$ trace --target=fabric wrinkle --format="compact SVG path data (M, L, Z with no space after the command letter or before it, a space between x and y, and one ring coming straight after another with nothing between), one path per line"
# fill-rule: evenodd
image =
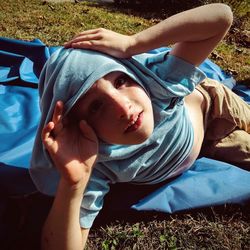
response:
M210 79L206 79L196 88L204 95L206 110L204 114L205 136L201 152L201 155L230 163L245 168L250 166L250 105L246 104L242 99L225 86L214 80Z

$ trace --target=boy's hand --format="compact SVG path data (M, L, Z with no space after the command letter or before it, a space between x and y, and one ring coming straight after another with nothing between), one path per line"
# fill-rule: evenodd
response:
M70 41L65 43L64 46L66 48L76 48L89 49L99 51L110 55L115 57L122 58L127 58L133 55L130 50L134 44L134 40L133 36L123 35L106 29L100 28L98 29L94 29L85 31L76 36Z
M80 121L80 123L76 125L69 124L69 121L62 119L63 109L63 102L58 101L55 107L52 119L43 129L42 134L42 140L51 157L53 161L60 173L62 178L71 186L73 186L81 183L87 175L89 175L95 163L97 157L98 149L98 140L92 128L84 121Z

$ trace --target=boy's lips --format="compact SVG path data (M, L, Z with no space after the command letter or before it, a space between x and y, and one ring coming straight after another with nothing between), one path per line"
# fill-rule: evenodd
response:
M124 133L126 133L131 132L136 130L141 126L143 118L143 111L141 111L141 112L131 118L130 122L129 122L124 131Z

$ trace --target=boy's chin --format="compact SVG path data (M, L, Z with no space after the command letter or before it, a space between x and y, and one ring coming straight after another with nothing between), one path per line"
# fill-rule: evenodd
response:
M151 135L152 133L153 132L149 133L139 136L135 138L130 138L132 139L125 142L121 144L125 145L136 145L144 143Z
M150 135L146 136L145 136L141 138L137 138L135 141L130 143L130 145L136 145L144 143L150 136Z
M131 140L115 141L116 142L112 141L108 141L110 142L102 140L101 141L108 144L117 145L137 145L141 144L147 140L150 136L149 134L149 136L145 136L137 138L131 138Z
M119 139L117 138L113 140L110 138L102 138L102 140L99 136L99 139L100 141L108 144L117 145L136 145L144 143L147 139L149 139L153 132L153 125L152 128L148 128L148 129L143 131L140 133L131 134L126 136L123 136L120 138Z

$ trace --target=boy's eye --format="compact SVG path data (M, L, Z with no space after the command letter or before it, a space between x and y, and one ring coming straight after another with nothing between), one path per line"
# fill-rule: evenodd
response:
M102 102L99 100L95 100L97 101L92 102L88 109L89 112L93 114L97 112L98 112L102 105Z
M119 88L127 83L128 83L128 77L124 74L120 76L116 79L115 84L115 88Z

